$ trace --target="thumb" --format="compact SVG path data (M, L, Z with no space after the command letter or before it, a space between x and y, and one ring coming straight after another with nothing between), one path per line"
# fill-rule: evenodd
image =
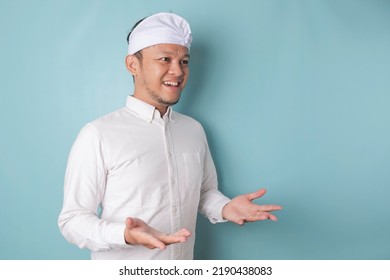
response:
M246 194L245 196L251 201L258 198L262 197L266 192L266 189L262 188L264 189L260 189L254 192Z
M239 217L235 218L231 220L230 221L241 226L243 226L245 224L245 220L242 218L237 218Z
M127 217L125 222L126 228L131 229L135 227L136 226L136 222L133 218L129 217Z

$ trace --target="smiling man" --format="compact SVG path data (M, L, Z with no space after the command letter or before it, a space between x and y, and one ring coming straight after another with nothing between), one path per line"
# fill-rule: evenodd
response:
M64 185L64 205L58 221L61 232L68 241L81 247L90 249L92 259L193 259L194 235L198 210L213 223L229 221L239 224L269 219L277 221L272 212L282 208L277 205L257 205L251 201L266 194L264 189L238 196L232 200L223 195L218 189L217 175L202 126L192 118L173 111L172 106L178 102L189 76L190 47L192 39L190 27L186 20L172 13L158 13L138 22L128 37L128 54L125 65L134 78L134 93L129 96L125 107L89 123L80 131L69 156Z

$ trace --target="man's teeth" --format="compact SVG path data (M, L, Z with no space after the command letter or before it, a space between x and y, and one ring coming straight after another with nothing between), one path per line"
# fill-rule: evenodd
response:
M177 82L164 82L164 85L171 86L177 86L180 84Z

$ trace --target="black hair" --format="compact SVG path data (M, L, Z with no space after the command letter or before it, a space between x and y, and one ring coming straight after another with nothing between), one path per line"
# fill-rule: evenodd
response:
M143 18L141 19L135 23L130 32L128 33L127 38L127 43L129 43L129 39L131 34L134 30L145 18Z
M134 30L145 18L142 18L142 19L136 22L129 33L128 34L126 39L128 44L129 44L129 39L131 35L131 34ZM133 54L140 60L142 60L142 55L141 50Z

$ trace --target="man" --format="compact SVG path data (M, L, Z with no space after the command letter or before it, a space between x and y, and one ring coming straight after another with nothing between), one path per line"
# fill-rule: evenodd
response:
M217 176L202 126L191 118L173 111L171 106L177 103L188 79L190 54L191 32L188 24L182 17L169 13L159 13L144 19L135 26L128 38L129 43L126 66L134 78L134 96L129 96L125 107L87 124L80 132L71 150L65 177L64 204L58 223L61 231L66 239L82 248L91 249L93 259L193 259L195 223L198 211L210 219L212 223L230 221L241 225L247 222L269 219L278 220L271 212L282 208L276 205L255 205L251 201L264 195L264 189L253 193L239 196L231 200L218 191Z

